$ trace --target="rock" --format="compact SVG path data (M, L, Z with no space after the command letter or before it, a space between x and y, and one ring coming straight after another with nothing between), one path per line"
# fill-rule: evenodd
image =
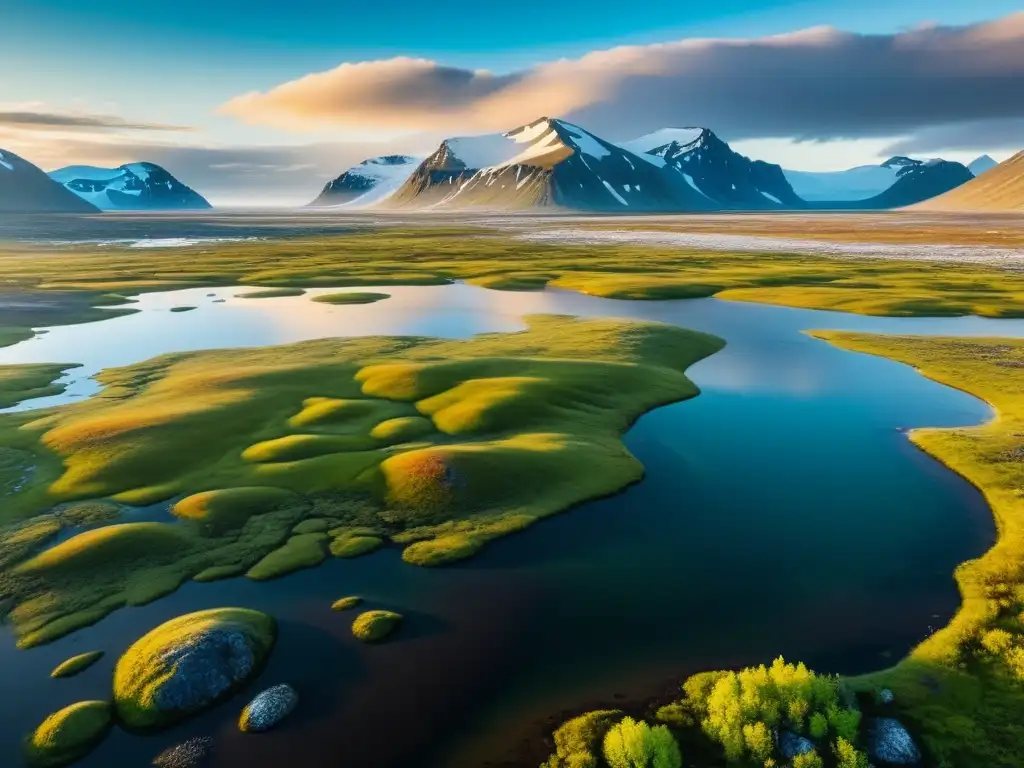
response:
M262 732L275 726L294 710L298 703L298 694L290 685L281 684L272 687L258 694L243 710L239 722L240 731L247 733Z
M208 737L195 737L170 748L162 752L153 760L152 765L156 768L200 768L204 763L212 750L212 740Z
M921 753L906 728L897 720L893 718L878 718L870 721L867 726L867 750L869 758L884 764L899 766L916 765L921 761Z
M880 704L886 705L891 704L894 700L894 693L890 689L886 688L879 691L878 696L878 700Z
M814 751L815 745L808 739L797 734L787 731L780 731L778 738L778 747L781 755L788 760L798 756L804 754Z
M197 612L176 618L156 628L132 645L118 661L114 674L115 703L120 720L130 728L147 729L164 727L187 717L215 703L247 680L274 646L275 626L271 617L257 611L229 608Z

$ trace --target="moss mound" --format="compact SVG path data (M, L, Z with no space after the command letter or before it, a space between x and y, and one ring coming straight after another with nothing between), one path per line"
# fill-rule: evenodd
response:
M407 442L421 438L436 431L433 423L430 419L418 416L408 416L385 420L374 427L370 432L370 436L376 439L390 444Z
M304 295L306 290L299 288L281 287L257 290L235 295L236 298L254 299L269 298L291 297Z
M204 527L220 532L240 528L253 516L267 512L295 500L295 494L281 488L267 487L238 487L210 491L194 494L179 501L172 508L172 513L179 518L200 522Z
M319 295L312 298L314 302L336 305L361 304L367 304L390 298L390 294L370 292L349 292L347 293L335 293Z
M68 659L56 667L51 673L51 678L65 678L75 676L94 664L104 655L104 651L93 651L74 656Z
M113 680L114 700L119 720L130 728L147 730L166 727L210 706L230 694L258 670L274 645L276 628L273 618L258 611L236 608L224 608L203 611L178 617L159 626L135 642L116 663Z
M324 545L327 540L327 535L322 533L307 533L293 536L281 547L268 554L247 572L248 578L256 580L266 580L279 577L301 569L318 565L326 558Z
M98 701L84 701L66 707L48 716L25 741L24 750L26 761L31 768L56 768L67 765L85 756L104 738L112 723L112 708L108 702Z
M363 612L354 621L352 627L352 633L358 639L364 642L379 642L391 635L400 625L403 619L402 615L391 611L381 610Z
M331 609L335 611L341 611L348 610L357 606L362 602L362 598L357 596L350 596L339 599L332 604Z

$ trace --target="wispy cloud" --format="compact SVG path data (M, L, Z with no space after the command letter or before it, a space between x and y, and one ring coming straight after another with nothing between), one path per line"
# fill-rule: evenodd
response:
M332 70L311 74L265 91L239 95L220 107L222 112L253 123L297 131L336 128L471 132L509 128L543 114L566 116L595 129L623 136L667 125L709 125L731 138L789 138L820 140L903 135L945 124L1024 118L1024 12L968 27L923 26L891 35L848 34L831 28L816 28L785 35L752 39L687 39L656 45L621 47L593 52L579 59L548 62L500 77L485 71L452 68L429 60L404 58L344 64Z
M81 130L88 131L188 131L194 130L187 126L131 121L115 115L79 113L66 113L0 108L0 126L16 127L28 130L55 131Z

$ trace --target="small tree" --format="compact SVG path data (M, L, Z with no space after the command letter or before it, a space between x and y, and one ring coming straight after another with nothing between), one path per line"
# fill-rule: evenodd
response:
M837 768L869 768L869 762L866 754L857 751L851 743L843 738L838 738L834 746L834 751L836 758L836 764Z
M825 715L817 711L811 718L809 722L809 732L812 738L818 740L824 739L828 732L828 721Z
M795 756L792 763L792 768L823 768L823 763L821 758L814 750Z
M604 739L604 756L612 768L681 768L682 762L681 753L674 737L666 726L651 727L644 721L637 722L630 717L626 717L608 731Z

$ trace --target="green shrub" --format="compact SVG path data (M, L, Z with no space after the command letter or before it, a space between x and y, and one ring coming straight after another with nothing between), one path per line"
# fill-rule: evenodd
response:
M794 757L792 764L792 768L823 768L823 763L821 758L814 750Z
M809 732L812 738L818 740L824 739L828 732L828 720L822 713L817 712L810 718L809 725Z
M838 738L834 746L834 751L836 759L836 768L869 768L869 762L866 754L857 751L854 747L852 743L844 738Z
M620 716L621 712L613 710L600 710L590 712L570 720L559 727L554 733L555 751L543 764L540 768L597 768L600 764L599 752L603 736L611 725L614 719Z
M651 727L644 721L636 721L626 716L621 722L614 726L606 733L603 746L605 759L614 768L681 768L682 760L678 745L668 728L664 725Z

